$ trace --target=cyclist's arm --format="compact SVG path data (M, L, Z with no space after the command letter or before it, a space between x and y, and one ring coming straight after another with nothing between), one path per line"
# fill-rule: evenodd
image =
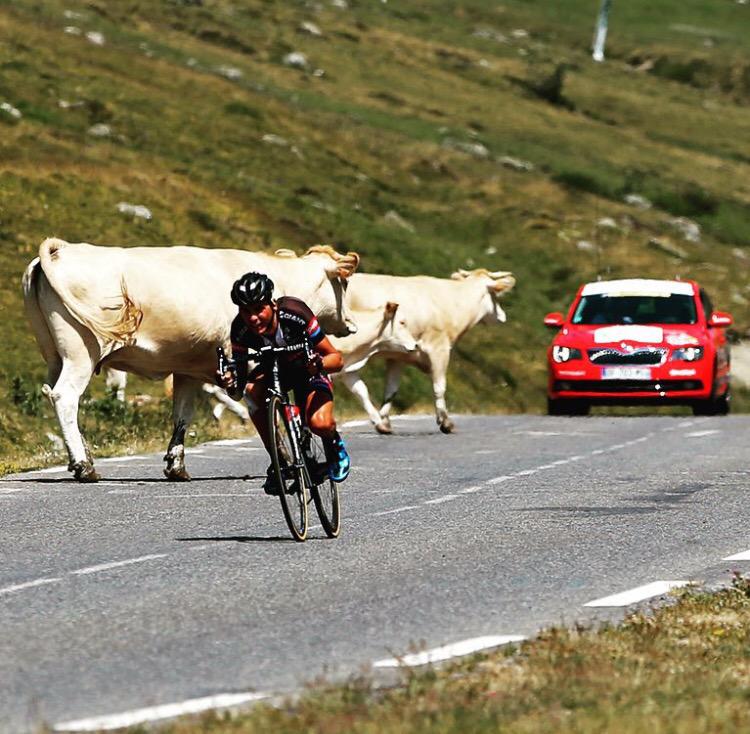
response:
M328 373L335 373L340 371L344 365L343 356L331 343L328 337L324 337L314 345L314 350L322 357L322 367Z
M234 385L226 391L233 399L238 400L243 396L248 380L248 372L247 349L233 344L232 347L232 357L236 365L236 373Z

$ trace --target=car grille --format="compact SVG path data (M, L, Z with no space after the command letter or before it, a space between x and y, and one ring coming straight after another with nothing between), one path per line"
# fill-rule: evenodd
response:
M698 380L664 380L660 381L638 380L556 380L555 385L555 392L582 392L605 393L652 392L659 394L663 392L668 393L674 392L699 390L703 388L702 382Z
M650 347L636 349L632 351L622 351L611 348L589 349L588 355L591 362L598 365L661 365L665 360L667 349L654 348Z

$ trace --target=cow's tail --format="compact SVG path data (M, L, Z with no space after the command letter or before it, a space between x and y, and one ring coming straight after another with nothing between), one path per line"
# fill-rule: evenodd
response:
M60 362L59 354L45 318L39 304L38 293L40 280L45 277L41 267L40 259L38 257L33 259L24 272L22 279L25 312L41 352L50 369Z
M66 241L55 238L48 238L40 245L39 256L41 267L50 284L60 298L71 315L80 323L89 329L105 343L118 343L128 346L135 343L135 335L143 317L142 311L129 295L124 277L120 278L120 292L115 299L119 302L114 306L87 303L77 297L63 278L59 277L56 262L61 256L62 250L69 245ZM113 312L110 318L103 317L103 312Z

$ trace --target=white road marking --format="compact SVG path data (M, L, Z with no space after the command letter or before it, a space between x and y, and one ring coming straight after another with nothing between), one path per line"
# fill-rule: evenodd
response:
M145 556L121 561L100 564L72 571L69 573L76 575L82 575L94 573L119 567L167 557L168 554L153 554Z
M503 475L487 480L486 484L491 485L502 483L510 480L514 478L512 475Z
M440 662L456 657L468 655L482 650L494 648L510 643L523 641L526 637L518 635L497 635L479 637L465 640L418 653L408 654L398 658L388 658L374 662L373 666L377 668L394 668L404 666L417 666Z
M394 421L422 420L434 420L434 417L432 415L420 414L416 414L412 415L400 415L392 416L390 420Z
M365 426L371 423L367 420L351 420L342 424L342 428L348 428Z
M749 550L721 559L724 561L735 561L750 560L750 550Z
M678 425L679 428L685 428L694 425L695 421L688 420L686 421L680 422Z
M534 468L530 469L524 470L514 473L513 477L520 477L529 476L534 474L537 473L538 469L537 468Z
M61 581L61 578L42 578L31 581L13 585L6 587L0 589L0 594L7 594L26 589L54 583Z
M185 494L171 494L149 495L143 498L146 499L152 499L195 498L218 497L251 497L260 496L260 493L247 493L207 493ZM266 496L264 492L262 496Z
M64 732L113 730L137 725L143 723L203 712L214 709L220 709L239 705L268 698L270 694L260 693L235 693L231 694L222 694L134 710L127 712L59 723L53 727L53 731Z
M685 438L695 438L707 436L717 434L721 432L720 430L716 429L709 429L711 430L696 431L689 433L685 434Z
M585 603L583 606L588 607L618 607L627 606L653 597L662 595L673 589L683 587L689 585L690 581L657 581L632 589Z
M459 491L460 494L469 494L477 492L483 489L483 485L475 485L473 486L467 487L460 490Z
M43 474L54 473L63 471L67 471L67 466L54 466L56 467L51 467L39 470L35 470L30 473L34 474Z
M390 510L374 513L374 516L382 516L387 515L394 514L410 510L419 509L418 505L408 505L404 506Z
M450 494L445 496L430 500L425 501L424 504L431 505L441 504L447 502L451 501L458 498L458 495L454 494Z

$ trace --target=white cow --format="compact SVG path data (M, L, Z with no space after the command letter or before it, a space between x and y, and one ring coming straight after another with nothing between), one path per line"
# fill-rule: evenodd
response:
M405 320L398 314L398 303L387 302L383 308L370 311L350 312L351 317L357 325L357 333L344 337L329 337L334 346L341 351L344 358L345 369L361 369L371 357L382 350L390 354L414 352L419 347L405 325ZM227 408L245 422L250 420L249 413L243 402L233 400L222 388L210 383L206 383L201 386L204 391L218 401L213 410L214 417L218 420ZM119 385L124 390L125 382L117 382L117 376L113 376L113 383L107 382L108 386L113 388ZM172 381L170 376L165 381L167 395L171 396Z
M388 300L398 301L400 316L420 347L413 353L392 353L383 348L376 351L387 360L384 402L380 411L373 405L366 385L359 374L367 359L344 367L339 377L360 400L377 430L382 433L391 433L389 413L397 390L404 365L411 363L432 377L437 422L442 433L450 433L455 427L448 414L445 399L447 371L452 347L464 333L480 322L487 323L506 322L506 315L498 301L499 296L513 288L516 279L510 272L490 272L484 269L470 271L460 270L447 279L422 276L407 277L357 273L348 282L347 303L353 310L374 309Z
M41 244L38 257L29 264L22 280L26 312L48 367L48 382L43 388L56 412L70 460L69 468L80 482L98 480L90 451L79 430L77 416L79 399L94 372L105 366L159 379L174 372L173 434L165 457L165 475L171 479L189 479L184 463L184 435L192 415L194 398L203 382L212 379L216 364L216 346L228 343L229 327L236 310L229 296L232 283L245 272L256 270L267 273L275 282L278 295L293 293L307 302L330 333L344 335L356 330L347 315L344 293L346 281L360 262L357 253L341 255L328 246L315 246L299 259L287 250L275 255L237 250L211 250L192 247L102 247L84 243L72 244L52 237Z

